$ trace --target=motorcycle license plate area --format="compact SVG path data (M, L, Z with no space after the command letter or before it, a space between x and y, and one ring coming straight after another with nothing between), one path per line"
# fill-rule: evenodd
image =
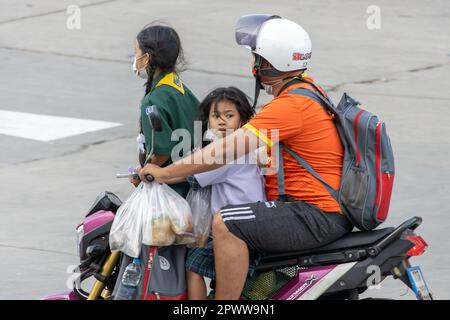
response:
M422 272L419 266L414 266L416 267L411 267L406 270L413 289L415 293L418 300L433 300L432 295L426 282Z

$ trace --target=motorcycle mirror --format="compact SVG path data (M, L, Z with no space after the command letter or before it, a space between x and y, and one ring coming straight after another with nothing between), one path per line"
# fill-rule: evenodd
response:
M158 109L156 105L153 105L146 108L146 113L149 118L150 124L152 127L156 132L160 132L162 131L162 127L161 118L160 118Z

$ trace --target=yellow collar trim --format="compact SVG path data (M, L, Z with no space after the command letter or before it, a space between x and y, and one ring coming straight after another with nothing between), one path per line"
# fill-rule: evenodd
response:
M180 92L184 95L185 92L184 87L182 81L178 76L176 73L172 72L163 77L157 84L155 87L159 87L163 85L167 85L174 88Z

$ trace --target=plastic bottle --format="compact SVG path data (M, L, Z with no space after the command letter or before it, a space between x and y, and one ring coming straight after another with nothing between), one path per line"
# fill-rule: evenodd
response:
M142 270L140 262L141 262L139 258L134 258L132 262L127 266L123 274L122 279L120 283L120 286L114 299L115 300L134 300L137 294L138 288L142 275Z

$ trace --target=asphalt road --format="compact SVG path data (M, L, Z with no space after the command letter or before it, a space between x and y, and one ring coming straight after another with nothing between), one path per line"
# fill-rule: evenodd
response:
M142 81L132 73L134 35L147 23L159 19L175 27L180 33L189 69L181 76L200 99L210 90L219 86L236 85L252 96L253 92L249 53L234 43L234 25L239 16L250 13L275 13L299 23L311 34L313 45L313 55L310 75L327 89L336 102L344 91L355 97L387 123L396 157L396 180L388 225L396 226L411 216L422 216L424 221L419 231L429 244L427 253L413 261L421 266L436 298L450 299L450 263L449 242L450 210L447 206L450 192L450 34L450 4L447 0L425 1L350 0L342 1L206 1L83 0L1 0L0 5L0 118L10 110L16 116L27 114L101 121L121 125L49 141L38 141L39 126L27 139L7 132L18 123L4 121L0 123L0 190L0 299L37 299L47 294L65 289L68 267L77 263L75 228L99 192L109 189L125 199L133 188L125 182L116 180L114 174L136 164L136 144L138 108L143 92ZM380 290L372 290L366 296L413 299L414 295L396 281L384 281ZM76 4L81 11L80 29L69 29L66 22L71 17L66 8ZM370 29L367 25L372 4L379 7L381 20L380 29ZM262 102L269 98L263 95Z

